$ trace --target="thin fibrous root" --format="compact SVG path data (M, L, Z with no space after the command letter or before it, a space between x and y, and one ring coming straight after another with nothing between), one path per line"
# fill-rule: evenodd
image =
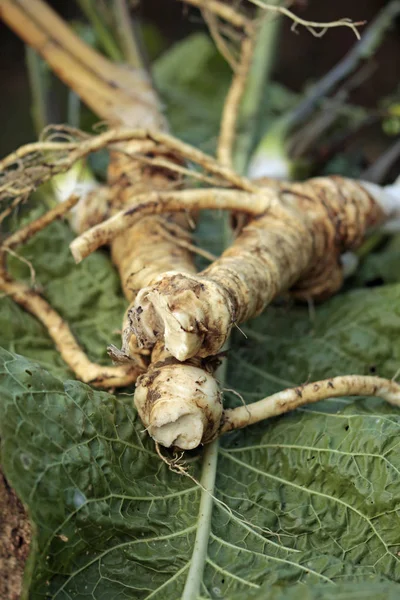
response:
M2 256L3 252L25 243L34 235L46 227L54 221L62 217L74 207L79 202L80 196L72 194L68 199L47 212L42 216L28 224L11 235L0 245L0 262L2 262L4 267L4 256Z
M136 197L134 206L126 208L100 224L85 232L71 243L70 248L76 262L78 263L102 245L108 244L110 241L137 222L146 215L152 215L170 212L181 212L187 210L219 209L240 211L252 215L259 215L265 212L270 206L274 198L274 192L268 189L258 190L258 194L250 194L246 192L213 188L165 192L150 192Z
M208 27L211 36L219 52L224 58L234 72L236 72L238 65L237 61L227 41L224 37L221 32L220 22L214 13L206 8L201 11L204 19Z
M278 416L305 405L330 398L346 396L375 396L383 399L394 406L400 407L400 385L394 381L374 376L346 375L332 378L287 389L245 406L224 410L222 424L220 431L221 434L253 424L266 419Z
M328 29L339 27L349 27L355 35L357 39L360 39L360 34L357 28L365 25L366 21L361 21L355 22L348 18L343 18L335 21L325 22L310 21L301 18L285 7L273 5L266 3L262 0L249 0L249 2L269 12L283 15L293 20L292 31L295 31L297 26L300 25L306 28L310 33L316 37L322 37Z
M256 5L267 12L284 15L292 20L293 24L292 29L294 30L299 25L303 26L316 37L321 37L329 28L342 27L349 27L354 33L359 40L360 36L358 31L358 27L363 26L366 21L353 22L351 19L345 18L329 22L318 22L306 20L301 18L285 7L273 5L261 0L247 0L252 4ZM186 3L193 5L201 9L206 9L213 12L217 16L236 27L246 29L251 29L253 22L244 16L238 11L231 7L217 0L180 0Z
M144 362L135 364L131 359L129 365L114 367L103 366L92 362L79 345L66 322L62 318L37 291L23 283L13 280L6 271L5 257L7 253L17 246L26 242L34 235L67 213L81 199L76 195L72 195L68 199L8 237L0 247L1 270L0 275L0 290L33 315L46 327L66 364L72 369L78 378L97 387L109 388L126 386L134 383L137 377L145 368Z
M290 289L299 298L306 300L310 298L323 299L329 297L340 288L343 278L340 256L344 251L360 246L366 231L383 223L388 217L377 197L358 182L335 176L310 180L304 183L284 184L272 192L270 207L266 213L255 218L244 228L231 247L225 251L219 259L198 275L171 272L159 277L150 287L141 290L129 314L130 326L141 346L150 347L158 340L163 340L168 351L182 362L196 355L204 357L217 354L226 341L232 327L258 315L278 295Z
M57 312L36 292L24 283L14 281L8 276L3 275L0 279L0 290L10 297L23 308L32 314L45 326L56 345L63 359L80 380L96 387L107 388L121 387L131 385L144 370L144 367L132 362L128 365L113 367L104 366L91 362L78 343L67 324Z
M169 149L182 159L190 161L200 166L204 170L221 178L236 188L252 192L256 191L256 185L246 178L239 175L232 170L218 163L216 159L166 133L144 129L121 128L109 130L96 136L81 136L76 142L38 142L29 144L20 148L0 161L0 173L2 177L0 181L0 200L28 194L57 174L67 171L78 161L92 153L105 148L118 152L120 143L136 141L151 142ZM135 158L136 153L143 154L140 143L134 151L127 151L126 146L121 148L122 153Z

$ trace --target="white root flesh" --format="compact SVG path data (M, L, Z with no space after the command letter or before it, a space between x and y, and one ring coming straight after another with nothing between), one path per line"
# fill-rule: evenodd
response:
M156 442L165 447L173 446L183 450L190 450L208 442L217 437L222 415L222 407L221 394L216 381L212 375L200 367L167 359L168 360L153 363L147 372L137 380L134 401L140 417L149 434Z
M383 187L373 183L363 181L362 184L364 188L368 191L381 206L387 217L386 222L382 225L381 230L390 233L396 233L400 231L400 176L394 183Z

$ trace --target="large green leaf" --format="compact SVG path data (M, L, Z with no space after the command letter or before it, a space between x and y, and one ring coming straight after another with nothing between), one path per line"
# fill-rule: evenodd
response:
M37 533L33 562L32 598L180 598L187 576L196 533L201 489L189 479L173 473L160 461L133 410L130 396L114 397L73 381L63 382L26 359L3 351L1 355L1 382L2 398L0 418L4 470L30 511ZM343 399L323 403L225 437L220 447L207 555L195 557L199 571L204 567L203 597L240 598L261 586L279 585L259 597L276 598L281 585L325 583L327 593L333 584L357 584L368 592L370 577L400 581L399 456L397 451L400 413L376 400L353 402ZM293 383L343 372L376 370L390 376L400 357L400 315L393 307L399 306L400 290L399 284L378 290L346 293L320 308L313 324L304 309L273 308L246 329L247 338L234 339L230 358L229 383L249 401ZM198 478L203 468L201 452L190 463L190 473ZM201 528L210 525L200 519Z

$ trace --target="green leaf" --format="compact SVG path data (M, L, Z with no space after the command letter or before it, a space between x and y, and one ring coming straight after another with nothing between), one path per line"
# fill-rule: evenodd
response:
M1 389L0 430L4 471L28 508L37 532L30 598L180 598L188 572L196 531L201 490L192 480L171 472L160 460L134 412L131 397L115 397L74 381L63 382L28 360L3 351L0 356ZM400 581L399 482L400 457L397 448L400 425L400 413L378 400L352 401L338 398L226 436L220 447L207 556L198 558L198 569L204 568L202 597L225 598L248 597L262 585L265 598L278 598L285 588L301 581L304 598L325 597L333 584L356 584L370 593L369 580L373 577L396 582ZM247 340L238 332L234 337L230 358L229 384L250 402L288 385L339 373L376 371L390 377L400 359L399 312L400 284L380 289L347 293L318 308L313 324L306 310L283 307L271 308L266 314L246 327ZM201 451L190 459L190 474L200 478ZM321 582L320 596L308 591ZM391 584L377 584L377 590L388 590Z
M225 95L231 80L231 70L216 50L212 41L207 35L199 33L189 36L177 44L154 63L153 71L157 86L166 106L166 110L172 129L177 136L209 152L214 151Z
M400 274L399 270L400 258L400 236L397 235L383 241L380 248L375 251L368 254L361 263L359 268L352 279L352 284L360 286L372 286L400 282Z

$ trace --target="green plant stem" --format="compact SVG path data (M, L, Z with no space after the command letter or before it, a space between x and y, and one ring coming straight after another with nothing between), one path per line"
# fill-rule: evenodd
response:
M123 56L121 51L109 30L108 26L104 24L100 16L93 0L76 0L82 10L92 25L100 44L108 57L117 62L122 62Z
M47 90L47 86L45 80L45 74L43 68L42 60L35 50L26 45L26 62L30 87L32 98L32 104L31 108L32 118L36 134L39 136L48 123Z
M266 91L266 83L269 78L276 52L276 45L281 19L265 14L265 10L259 9L260 23L257 35L257 41L254 52L252 66L249 73L245 92L240 109L240 120L243 125L243 131L239 131L236 142L234 163L237 171L242 174L246 171L256 137L257 124L262 105L264 95ZM280 0L272 0L270 4L280 5Z
M67 113L67 120L69 125L73 127L80 128L80 122L81 102L79 96L74 92L71 89L68 94Z
M132 22L126 0L114 0L113 5L113 11L116 27L116 32L125 61L134 68L145 68L145 62L142 48L140 46L140 42L138 38L138 33L136 30L135 23Z
M390 169L398 159L400 154L400 136L377 160L362 173L361 178L364 180L376 183L381 183Z
M202 487L200 502L197 528L193 551L188 574L182 595L180 600L193 600L197 598L199 594L203 576L205 562L207 557L212 512L213 508L213 497L217 467L219 445L217 440L215 440L204 449L202 474L200 482Z

